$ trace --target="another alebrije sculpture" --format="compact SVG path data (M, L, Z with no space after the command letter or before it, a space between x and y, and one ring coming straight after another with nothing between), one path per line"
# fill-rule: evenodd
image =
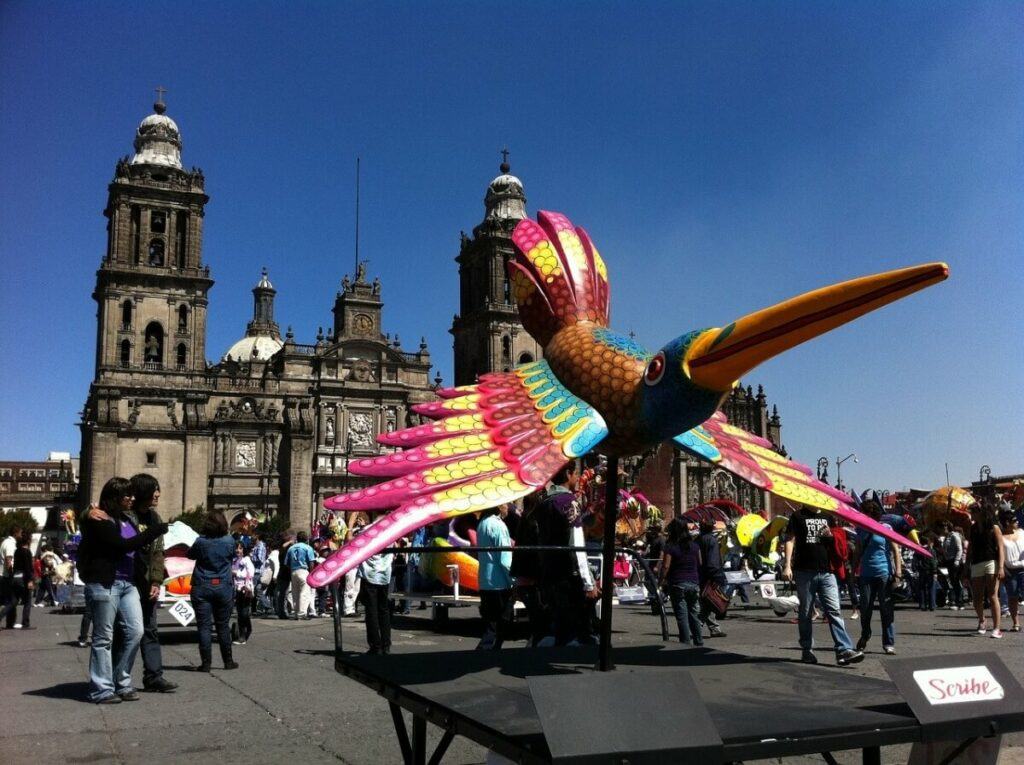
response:
M483 374L476 385L438 391L442 401L417 405L414 411L437 421L378 436L380 443L405 450L350 462L351 473L390 479L376 485L327 499L325 506L333 510L391 510L309 575L310 586L319 587L336 580L369 556L428 523L513 501L540 489L562 465L596 448L609 455L632 455L669 439L694 455L713 462L764 489L800 503L832 511L851 522L918 549L916 545L847 506L848 496L814 479L810 469L778 455L770 442L730 425L717 407L743 374L781 352L884 305L947 278L948 267L939 262L866 277L823 288L748 315L722 328L695 330L674 339L655 354L608 328L610 291L606 266L586 232L558 213L539 212L537 221L522 220L512 235L518 251L509 265L512 290L525 328L544 347L544 358L506 373Z

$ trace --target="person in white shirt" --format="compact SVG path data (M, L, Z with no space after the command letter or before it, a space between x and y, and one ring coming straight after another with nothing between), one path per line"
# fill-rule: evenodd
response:
M10 529L8 535L0 544L0 564L2 564L2 576L0 576L0 621L6 616L6 629L13 629L16 621L16 611L17 599L13 580L14 570L13 560L17 547L17 540L20 536L22 531L20 527L15 526Z

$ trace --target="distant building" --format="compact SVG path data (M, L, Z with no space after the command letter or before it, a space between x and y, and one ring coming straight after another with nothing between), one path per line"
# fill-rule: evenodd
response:
M180 131L160 101L136 131L134 156L117 161L107 201L108 236L94 291L98 321L95 369L82 420L80 505L95 501L108 478L147 472L161 483L161 508L169 518L200 506L226 511L230 522L246 514L284 513L296 529L309 529L327 496L367 483L347 473L349 460L379 453L377 434L419 422L411 406L434 398L430 353L423 339L411 353L383 331L381 282L367 280L364 263L341 282L333 308L333 327L319 333L314 344L298 344L289 328L283 339L273 311L276 291L265 269L253 289L254 309L244 335L214 363L207 360L206 341L208 294L214 283L202 253L207 197L202 170L182 167Z
M59 526L59 513L66 509L75 507L77 501L79 460L66 452L50 452L46 460L38 461L0 461L0 512L9 512L17 510L25 510L30 512L41 530L46 529L56 530Z

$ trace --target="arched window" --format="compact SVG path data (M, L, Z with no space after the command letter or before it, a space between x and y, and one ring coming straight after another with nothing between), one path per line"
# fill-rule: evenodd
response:
M131 365L131 344L129 340L125 339L120 343L120 366L126 368Z
M502 358L507 361L511 359L511 340L509 335L503 336L501 341L502 351Z
M179 371L183 371L185 369L187 360L187 349L185 344L182 343L177 346L176 355L176 367Z
M148 260L148 265L153 266L164 266L164 260L165 246L162 239L156 238L149 243Z
M532 354L528 352L524 352L520 354L518 362L521 365L532 363L535 360Z
M178 312L178 333L186 333L188 330L188 325L189 311L187 305L180 305Z
M147 368L162 368L163 362L163 355L164 333L160 324L156 322L152 322L146 327L145 336L144 358Z
M130 300L126 300L122 306L122 329L126 330L131 329L133 316L133 308Z

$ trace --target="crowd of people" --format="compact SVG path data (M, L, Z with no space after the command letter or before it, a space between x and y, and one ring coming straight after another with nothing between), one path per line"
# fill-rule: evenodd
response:
M804 506L792 515L782 538L774 578L792 583L801 660L817 664L812 626L817 618L826 621L837 665L845 667L863 660L878 612L883 653L896 653L895 603L900 600L916 603L921 610L962 609L973 603L979 634L1001 639L1004 626L1020 632L1020 602L1024 595L1024 539L1018 511L988 500L973 507L971 524L966 531L946 520L918 537L932 555L922 555L871 532L844 527L835 515ZM484 629L478 649L499 649L512 634L513 604L520 601L526 609L528 646L577 645L595 643L596 609L603 585L591 561L600 547L583 533L593 514L578 489L578 468L571 462L558 472L545 490L525 499L520 508L505 504L480 514L473 532L475 546L500 549L477 552L479 607ZM139 699L131 674L136 655L142 653L143 690L168 693L178 686L164 677L158 627L158 598L166 576L163 537L168 528L158 512L160 489L154 477L142 473L129 479L113 478L103 487L98 504L81 513L77 573L84 585L85 607L78 643L90 647L89 699L106 705ZM187 556L194 560L190 599L195 611L200 671L211 672L214 638L225 670L238 668L232 646L245 645L253 636L253 616L297 620L324 617L335 607L329 588L311 589L308 574L335 548L363 532L366 521L356 518L350 530L339 516L320 525L311 537L306 531L273 537L243 528L231 533L223 513L207 512ZM747 587L729 583L728 573L742 570L756 577L772 569L766 559L750 550L723 545L723 529L709 517L676 517L663 529L656 519L635 543L654 571L647 585L653 610L670 605L681 643L699 646L708 638L726 638L720 622L736 592L747 602ZM397 552L376 553L347 575L337 594L341 617L352 617L363 606L369 654L390 654L392 611L409 612L416 595L429 596L429 584L420 573L419 560L429 540L459 536L446 521L400 540ZM61 605L75 570L69 556L44 544L33 556L30 536L15 528L0 544L0 628L30 630L33 605ZM885 514L877 501L866 501L860 510L879 522L908 534L918 522L908 513ZM858 621L861 633L855 642L849 625ZM412 598L395 600L396 589ZM574 548L538 551L535 547ZM844 618L844 599L851 609Z

